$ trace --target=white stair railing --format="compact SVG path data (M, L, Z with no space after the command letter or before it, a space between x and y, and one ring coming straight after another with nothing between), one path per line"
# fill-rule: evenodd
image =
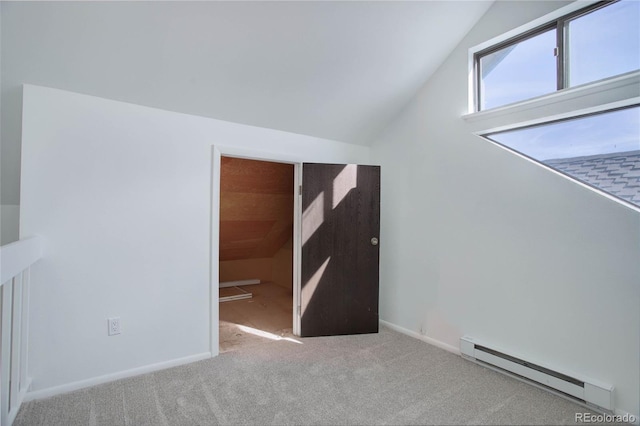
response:
M29 305L29 285L30 267L42 257L42 242L40 237L31 237L0 247L0 281L1 285L0 326L0 426L7 426L12 424L17 414L31 381L27 374L28 315Z

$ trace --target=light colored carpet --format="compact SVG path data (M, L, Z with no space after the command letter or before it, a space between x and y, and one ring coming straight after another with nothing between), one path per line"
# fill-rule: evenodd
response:
M261 425L308 424L341 425L395 424L402 425L425 424L527 424L574 424L575 413L586 411L583 407L539 389L464 360L460 357L385 328L379 334L299 339L301 344L286 340L264 340L264 344L237 348L215 358L24 404L15 422L16 426L29 425L209 425L224 424Z

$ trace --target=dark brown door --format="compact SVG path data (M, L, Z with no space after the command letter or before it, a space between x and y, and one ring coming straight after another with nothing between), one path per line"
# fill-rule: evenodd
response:
M301 337L372 333L378 332L379 250L378 240L379 234L380 166L317 164L304 163L303 167L302 204L302 256L301 261L300 327Z

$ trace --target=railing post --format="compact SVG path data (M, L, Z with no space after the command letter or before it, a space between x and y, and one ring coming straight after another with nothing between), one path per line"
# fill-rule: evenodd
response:
M10 390L10 360L11 350L10 346L11 342L12 316L11 308L12 300L12 286L9 282L2 286L2 312L1 335L0 370L0 424L4 425L8 425L9 404Z
M21 345L20 352L21 356L20 367L20 379L19 379L21 387L20 391L26 391L29 385L29 381L27 375L28 349L29 327L28 329L29 319L29 311L30 279L30 268L27 268L22 274L22 305L21 336Z
M21 358L20 354L21 344L22 295L22 279L23 275L22 273L13 278L12 322L12 338L11 347L10 370L10 389L9 412L14 411L15 408L19 406L19 401L20 381L19 377L20 373L20 362Z
M27 367L29 299L30 266L42 257L42 241L40 237L35 236L5 245L0 247L0 382L0 426L7 426L13 423L30 384Z

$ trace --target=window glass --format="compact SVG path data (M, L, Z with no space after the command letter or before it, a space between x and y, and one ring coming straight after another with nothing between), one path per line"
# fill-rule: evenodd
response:
M568 76L568 86L575 86L632 71L640 68L640 0L622 0L567 22Z
M556 44L556 30L550 30L481 57L479 63L481 75L480 102L480 110L492 108L550 93L557 89L556 62L554 51Z
M476 59L477 80L476 97L478 111L489 109L551 93L561 89L581 85L635 71L640 70L640 0L620 0L590 4L576 13L563 16L546 24L549 29L544 32L539 29L520 35L501 48L491 47L477 54ZM556 57L555 48L562 54Z
M510 148L576 179L623 199L640 207L640 106L558 122L486 135L489 139Z

